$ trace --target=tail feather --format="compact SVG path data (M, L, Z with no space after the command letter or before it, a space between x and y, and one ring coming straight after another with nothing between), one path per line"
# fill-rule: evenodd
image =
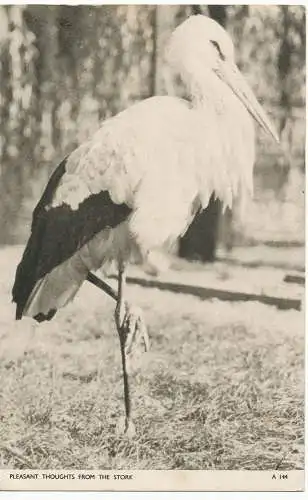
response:
M34 210L30 237L27 244L20 263L17 268L16 273L15 280L12 291L12 299L16 304L16 319L18 320L22 318L25 306L37 282L37 265L39 258L42 243L45 233L46 224L43 215L44 207L50 203L55 190L65 172L66 159L64 159L57 168L51 177L45 190L39 202Z
M23 310L23 315L32 317L36 319L41 318L51 319L59 308L64 306L73 299L87 275L88 269L84 266L79 258L78 253L75 256L61 264L44 277L37 282L28 298Z

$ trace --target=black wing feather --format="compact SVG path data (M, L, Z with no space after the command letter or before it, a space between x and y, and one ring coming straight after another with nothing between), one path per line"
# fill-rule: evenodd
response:
M91 195L80 204L77 210L73 210L69 205L65 204L52 208L48 207L63 175L65 174L66 157L57 168L51 177L44 192L33 213L31 233L20 263L17 268L14 285L12 290L13 300L17 305L16 312L16 319L20 319L27 301L37 281L43 277L54 268L69 258L99 232L106 228L114 228L129 216L131 209L125 204L115 204L111 199L108 191L101 191L100 193ZM38 322L46 318L37 318ZM56 312L51 311L52 317Z

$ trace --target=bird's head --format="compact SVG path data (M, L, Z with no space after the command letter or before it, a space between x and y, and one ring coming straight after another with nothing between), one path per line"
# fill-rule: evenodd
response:
M233 92L263 129L279 142L278 134L241 73L236 65L234 57L234 47L231 39L227 32L216 22L211 18L201 15L196 15L190 17L175 29L171 37L167 50L167 59L189 84L197 82L204 88L208 87L212 93L211 98L217 90L218 79Z

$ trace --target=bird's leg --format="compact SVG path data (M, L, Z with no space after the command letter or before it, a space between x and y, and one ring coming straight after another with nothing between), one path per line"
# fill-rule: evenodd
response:
M117 295L116 291L107 283L102 280L97 276L91 272L89 272L86 278L89 282L97 287L101 290L103 291L112 298L117 301L118 296Z
M134 343L138 345L141 340L143 342L145 351L149 351L150 344L147 331L140 308L134 307L125 302L125 309L123 322L123 326L127 332L125 347L127 355L132 352ZM118 293L107 283L103 281L97 276L91 272L89 272L86 279L108 295L118 303Z
M125 309L123 322L123 326L127 332L127 336L125 346L126 354L132 353L134 344L138 345L142 341L146 352L150 349L150 343L147 329L144 322L142 313L140 308L133 307L125 301ZM107 283L94 274L89 272L86 279L91 283L104 292L117 302L118 302L118 293Z
M115 320L120 342L121 356L123 375L124 390L125 416L124 424L122 423L118 426L118 430L126 433L127 436L133 436L135 432L133 423L131 419L131 401L129 391L128 369L127 362L127 356L132 353L133 344L137 344L142 340L146 351L149 350L149 340L146 327L140 309L130 306L124 299L125 294L124 290L126 282L125 267L124 263L120 262L119 265L118 288L118 293L107 283L103 281L93 273L89 272L86 279L91 283L106 293L116 301Z
M132 436L135 432L134 425L131 418L131 403L127 361L127 355L131 352L133 343L138 341L141 337L144 342L146 351L149 347L149 342L146 328L140 310L136 308L132 308L125 300L125 291L126 279L125 266L123 262L119 262L118 291L117 303L115 311L115 318L117 330L119 335L123 376L124 392L125 414L124 431L128 436Z
M129 435L129 434L133 435L135 433L133 424L131 420L131 402L129 390L129 384L126 359L126 351L125 346L128 332L125 323L126 304L124 300L124 290L126 281L125 270L125 266L122 262L119 264L118 287L118 292L117 303L115 311L115 320L120 342L121 356L123 375L124 393L125 413L124 432Z

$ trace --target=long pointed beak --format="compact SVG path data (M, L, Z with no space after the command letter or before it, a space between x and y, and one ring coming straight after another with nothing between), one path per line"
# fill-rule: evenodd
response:
M225 62L221 64L221 65L217 73L220 78L231 88L234 93L241 101L258 124L279 143L279 137L277 132L263 109L257 100L254 94L236 65Z

